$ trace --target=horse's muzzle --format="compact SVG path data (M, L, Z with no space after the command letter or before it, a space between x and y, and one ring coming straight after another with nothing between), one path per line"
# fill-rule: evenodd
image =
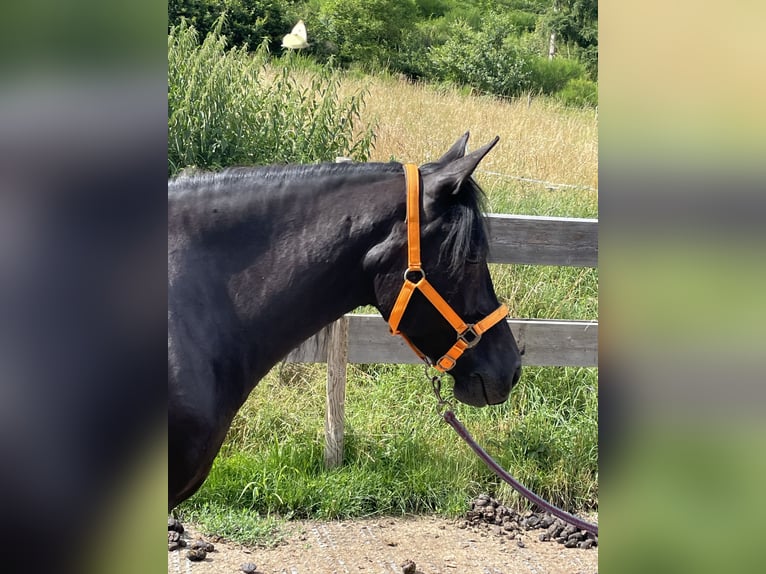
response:
M520 363L510 376L501 379L483 372L473 373L466 378L456 377L453 392L456 399L463 403L471 406L480 407L491 405L501 404L507 400L513 387L519 379L521 374L521 368Z

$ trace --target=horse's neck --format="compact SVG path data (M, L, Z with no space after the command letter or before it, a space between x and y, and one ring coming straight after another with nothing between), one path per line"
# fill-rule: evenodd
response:
M272 194L253 206L248 225L232 228L231 246L240 249L237 242L250 241L251 246L241 245L242 255L228 271L227 288L248 342L250 367L256 381L298 344L343 314L361 305L372 303L372 284L363 272L363 260L368 251L387 237L396 221L404 220L404 189L401 198L392 195L390 180L396 176L388 174L388 181L363 185L345 185L329 186L314 193L285 190Z

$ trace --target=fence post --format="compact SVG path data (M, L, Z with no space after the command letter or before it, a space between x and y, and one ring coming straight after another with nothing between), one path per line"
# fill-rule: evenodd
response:
M324 458L326 468L331 468L341 465L343 458L344 436L345 397L348 350L348 319L344 316L329 326L329 337L327 351L327 379L326 402L325 435L325 454Z

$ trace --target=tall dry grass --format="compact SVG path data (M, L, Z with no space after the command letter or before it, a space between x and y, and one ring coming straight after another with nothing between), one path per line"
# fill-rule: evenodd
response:
M470 147L477 147L499 134L500 141L495 149L482 161L481 170L591 188L598 187L598 117L592 109L570 108L547 98L524 98L513 100L473 96L459 90L412 83L391 77L376 77L362 80L348 80L345 88L357 90L362 84L370 88L361 120L368 122L377 121L375 148L370 159L376 161L387 161L393 158L399 161L427 162L436 159L465 131L471 131Z

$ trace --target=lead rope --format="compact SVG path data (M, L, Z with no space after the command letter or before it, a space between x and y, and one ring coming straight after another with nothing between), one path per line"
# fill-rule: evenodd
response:
M503 480L530 501L551 514L578 528L598 536L598 525L579 518L549 503L525 487L506 471L476 442L467 430L456 417L452 409L452 404L441 396L441 373L432 376L429 371L430 361L425 361L425 375L430 379L432 388L437 400L437 412L457 433L490 469Z

